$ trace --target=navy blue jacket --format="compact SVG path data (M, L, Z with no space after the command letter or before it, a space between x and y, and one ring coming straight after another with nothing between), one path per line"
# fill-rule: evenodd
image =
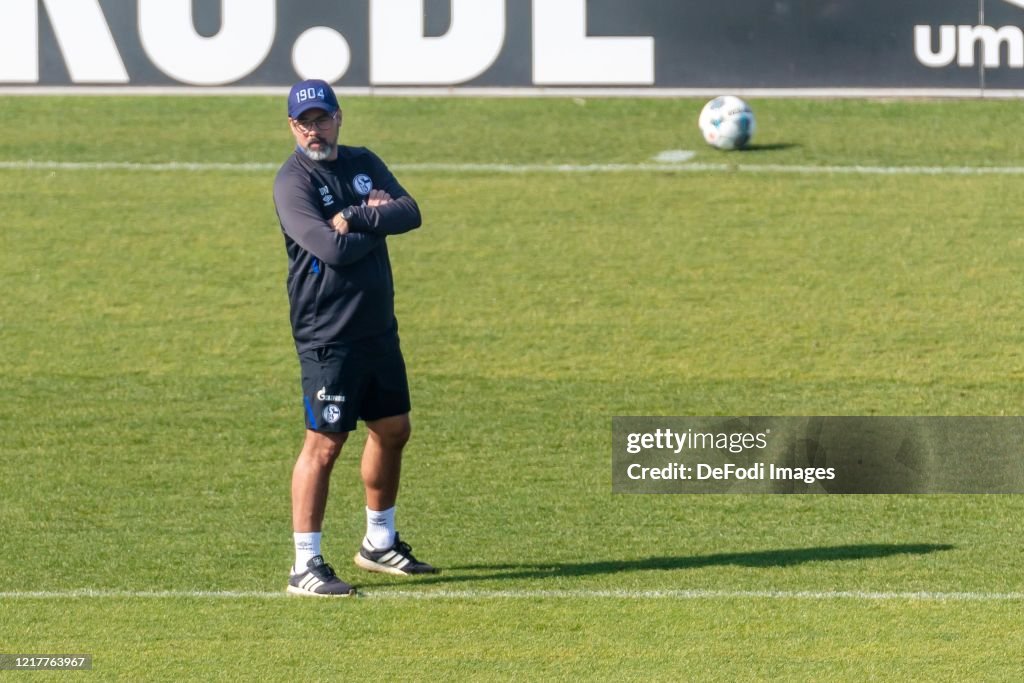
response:
M394 310L394 284L385 236L404 233L421 226L421 215L417 204L380 159L367 148L339 146L337 161L312 162L298 149L282 166L275 178L273 196L288 256L287 284L292 330L298 352L319 347L367 341L398 330ZM349 206L353 208L348 234L340 235L332 227L329 219ZM384 190L393 201L373 208L364 204L371 189Z

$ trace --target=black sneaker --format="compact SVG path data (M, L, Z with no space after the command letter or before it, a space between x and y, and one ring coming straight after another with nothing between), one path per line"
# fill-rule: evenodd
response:
M309 560L307 564L308 570L290 577L287 592L295 595L321 597L344 597L355 595L356 589L338 578L330 565L325 563L322 555L317 555Z
M368 571L385 573L402 576L422 574L437 573L437 569L426 563L418 561L412 554L411 547L406 543L401 541L396 533L394 543L391 548L380 550L374 549L364 537L359 553L355 555L354 562L360 567Z

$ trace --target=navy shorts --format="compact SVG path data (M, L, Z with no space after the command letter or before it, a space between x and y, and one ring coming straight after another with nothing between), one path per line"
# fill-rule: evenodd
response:
M347 432L355 430L357 420L370 421L408 413L411 409L410 396L405 364L397 338L372 345L333 346L322 347L299 353L307 429L321 432Z

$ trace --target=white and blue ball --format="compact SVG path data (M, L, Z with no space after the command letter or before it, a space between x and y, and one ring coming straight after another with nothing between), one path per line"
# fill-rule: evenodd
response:
M750 143L756 128L754 113L746 102L737 96L725 95L715 98L707 103L701 111L698 122L701 131L708 144L719 149L726 150L742 149Z

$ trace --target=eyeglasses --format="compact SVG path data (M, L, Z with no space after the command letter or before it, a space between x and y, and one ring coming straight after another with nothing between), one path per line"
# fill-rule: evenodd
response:
M328 130L336 120L337 114L327 116L323 116L313 120L292 119L296 126L303 132L311 132L315 129L320 132L324 132Z

